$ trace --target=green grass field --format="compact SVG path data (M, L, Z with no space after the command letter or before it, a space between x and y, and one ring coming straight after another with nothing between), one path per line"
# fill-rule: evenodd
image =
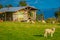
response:
M35 24L27 23L14 22L0 22L0 40L60 40L60 24L53 24L47 23L45 24L36 22ZM47 38L43 37L45 27L46 28L52 28L53 27L57 28L56 29L55 33L53 37L48 36Z

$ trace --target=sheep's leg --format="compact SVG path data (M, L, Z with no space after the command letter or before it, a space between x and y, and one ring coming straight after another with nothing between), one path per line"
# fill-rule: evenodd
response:
M48 32L44 33L44 37L47 37L47 33Z
M51 37L53 37L53 33L51 33Z

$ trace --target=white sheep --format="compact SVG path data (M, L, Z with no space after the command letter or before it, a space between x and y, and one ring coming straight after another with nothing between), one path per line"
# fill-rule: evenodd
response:
M34 20L33 22L32 20L31 23L35 24Z
M55 28L51 28L53 29L45 29L44 36L45 37L47 37L48 34L50 34L52 38L55 31Z
M31 21L29 20L27 20L27 23Z
M42 20L42 23L46 23L46 21L44 20Z

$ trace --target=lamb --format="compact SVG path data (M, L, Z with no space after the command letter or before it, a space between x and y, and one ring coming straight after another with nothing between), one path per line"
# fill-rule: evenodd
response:
M42 20L42 23L46 23L46 21L44 20Z
M45 29L44 37L47 37L48 34L51 35L52 38L55 31L55 28L51 28L53 29Z
M35 24L34 20L33 22L32 20L31 23Z

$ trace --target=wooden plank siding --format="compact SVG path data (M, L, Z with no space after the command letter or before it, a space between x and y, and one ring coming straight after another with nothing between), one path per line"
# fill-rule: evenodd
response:
M17 21L28 20L30 17L32 21L33 20L36 20L36 10L38 10L32 7L26 7L24 8L23 8L19 10L12 12L11 11L7 12L6 11L1 13L0 11L0 13L3 15L1 17L3 21Z

